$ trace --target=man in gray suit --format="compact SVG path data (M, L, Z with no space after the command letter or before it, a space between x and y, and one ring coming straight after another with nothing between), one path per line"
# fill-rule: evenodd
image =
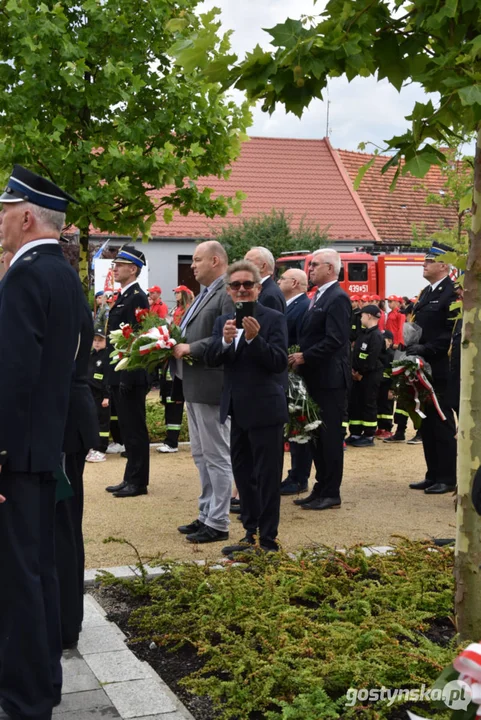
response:
M225 290L225 274L228 263L227 253L218 241L208 241L198 245L193 256L192 268L196 279L204 288L186 313L180 327L187 341L174 347L174 356L177 360L174 373L182 379L184 395L186 402L192 456L199 472L201 485L198 519L187 525L179 526L178 531L186 535L188 541L196 543L223 541L228 538L229 512L233 478L230 456L230 421L220 425L220 404L223 381L223 367L209 368L203 362L204 352L211 339L214 323L219 316L234 312L233 302ZM191 365L181 359L187 356L194 358Z

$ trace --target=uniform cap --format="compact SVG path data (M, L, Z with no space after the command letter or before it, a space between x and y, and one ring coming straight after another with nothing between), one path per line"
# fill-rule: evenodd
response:
M9 203L28 202L52 210L65 213L69 202L79 203L74 198L64 191L54 183L19 165L15 164L4 193L0 197L0 203Z
M146 265L146 262L144 254L133 246L126 245L121 248L113 261L115 263L131 264L135 264L137 267L142 268Z
M388 301L392 301L401 302L402 300L403 299L395 295L390 295L387 299Z
M361 299L359 295L355 294L354 294L350 296L350 300L353 301L359 301Z
M369 301L371 300L371 296L367 294L362 294L360 298L361 301Z
M431 247L425 256L425 260L435 260L448 252L452 252L453 248L446 244L437 242L438 241L433 241Z
M370 296L370 300L375 301L380 301L381 299L379 295L375 294Z
M192 291L187 286L183 285L179 285L179 286L173 289L173 292L187 292L192 293Z
M393 340L394 340L394 336L392 332L389 330L384 330L383 332L383 336L388 339Z
M94 337L97 336L99 336L105 338L106 336L105 330L101 327L97 327L95 328L94 329Z
M99 291L95 293L95 297L98 297L104 295L104 292L103 291Z
M148 292L151 293L157 293L161 294L161 289L159 286L155 285L150 288L148 288Z
M381 318L381 312L380 308L376 305L371 304L373 305L367 305L362 308L361 313L361 314L365 314L366 313L371 315L377 318Z

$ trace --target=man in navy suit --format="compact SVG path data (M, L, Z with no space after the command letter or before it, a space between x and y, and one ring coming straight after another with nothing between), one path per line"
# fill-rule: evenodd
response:
M286 317L288 329L288 341L289 347L299 344L300 333L306 311L310 303L307 293L308 282L306 273L302 270L294 268L288 268L278 280L278 284L286 300ZM281 495L292 495L307 491L312 462L312 454L309 444L301 444L290 442L291 468L286 479L281 483Z
M0 575L2 579L0 598L0 716L20 720L51 720L53 706L60 703L62 676L60 661L62 652L54 538L56 484L53 475L60 463L75 357L78 349L83 301L79 278L64 257L58 241L65 221L65 211L70 197L52 182L15 164L6 192L0 197L0 235L3 249L13 254L9 268L0 285L0 424L0 495L7 500L0 505Z
M316 483L311 493L307 498L295 500L294 503L307 510L322 510L341 506L340 492L343 470L343 430L342 425L351 373L350 364L350 346L349 337L351 321L351 304L348 296L341 288L338 281L341 265L340 255L334 250L322 249L315 252L310 263L310 281L319 288L306 314L300 337L300 351L289 356L291 366L299 369L306 383L309 394L319 406L322 422L318 437L311 447L316 470Z
M252 263L258 268L261 278L261 289L258 302L263 305L279 311L285 313L286 309L286 302L283 294L278 286L273 279L273 275L275 270L275 261L271 251L264 247L260 246L251 248L246 254L244 259Z
M253 545L258 532L261 550L276 551L280 506L280 486L282 474L284 425L288 420L286 393L287 383L287 324L283 314L256 303L254 317L243 317L242 328L237 329L232 315L223 315L215 321L212 340L205 353L205 362L212 367L224 365L224 385L221 399L220 414L221 424L231 415L231 455L233 472L240 499L241 517L246 534L239 544L225 547L222 552L227 555ZM256 267L248 261L239 261L228 268L226 278L228 291L234 303L256 302L261 290L260 276Z

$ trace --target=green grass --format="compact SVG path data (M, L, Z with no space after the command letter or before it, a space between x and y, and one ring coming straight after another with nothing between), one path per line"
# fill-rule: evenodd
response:
M366 557L359 546L342 553L325 548L300 554L295 560L283 553L251 559L248 565L220 570L188 564L163 563L165 574L150 583L143 580L121 581L143 605L132 612L130 622L134 636L171 648L189 644L206 660L202 668L182 681L192 693L211 697L223 720L262 718L270 720L323 720L327 718L385 720L394 711L383 702L345 707L345 694L349 688L418 688L424 683L429 687L457 652L449 619L453 612L453 553L444 547L435 551L426 544L401 540L394 554ZM447 712L421 709L420 714L445 719ZM436 626L449 628L439 633Z

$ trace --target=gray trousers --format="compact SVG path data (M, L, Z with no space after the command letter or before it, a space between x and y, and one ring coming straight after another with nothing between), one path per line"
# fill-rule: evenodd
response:
M233 479L230 452L230 418L221 426L219 418L220 412L219 405L212 405L186 402L186 405L192 456L199 473L201 485L201 493L199 499L199 520L208 526L220 531L227 531L229 524L229 513Z

